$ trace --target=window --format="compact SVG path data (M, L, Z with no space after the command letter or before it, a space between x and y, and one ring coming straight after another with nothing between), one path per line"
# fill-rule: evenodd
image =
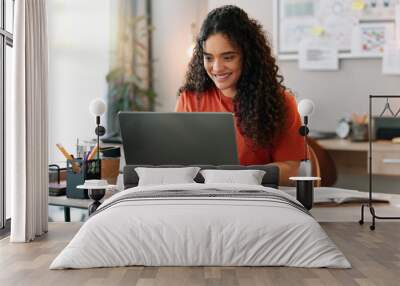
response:
M4 230L6 224L6 220L10 215L9 204L5 204L8 200L9 194L6 193L5 182L5 123L5 113L6 97L11 91L11 77L12 55L11 55L13 43L13 32L14 10L14 0L0 0L0 228Z

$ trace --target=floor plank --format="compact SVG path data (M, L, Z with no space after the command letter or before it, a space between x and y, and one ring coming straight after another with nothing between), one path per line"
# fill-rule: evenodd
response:
M321 224L330 237L344 253L352 264L353 268L348 270L338 269L314 269L279 267L131 267L106 268L79 270L62 270L52 271L48 270L50 263L80 228L81 223L50 223L49 233L29 244L10 244L7 239L0 240L0 285L5 286L10 285L108 285L169 286L192 285L199 286L218 285L241 286L290 285L381 285L390 286L399 285L400 261L400 222L386 222L380 221L375 231L370 231L368 223L361 226L355 222L326 222Z

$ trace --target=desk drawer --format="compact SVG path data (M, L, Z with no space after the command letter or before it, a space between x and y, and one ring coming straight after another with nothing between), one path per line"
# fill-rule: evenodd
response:
M384 175L396 175L400 176L400 152L386 151L373 151L372 158L372 172L373 174Z

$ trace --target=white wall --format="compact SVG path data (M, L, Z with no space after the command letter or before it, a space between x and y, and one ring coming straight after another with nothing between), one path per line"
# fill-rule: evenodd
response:
M272 11L270 11L272 7L271 3L274 1L270 0L266 1L254 0L208 0L208 10L210 11L214 9L223 5L235 5L240 7L247 12L250 17L258 20L263 26L268 34L269 30L272 34L272 29L270 30L267 28L272 27L273 22L272 19Z
M49 162L66 161L55 147L56 142L63 144L70 153L75 152L76 139L85 140L94 138L95 120L89 113L88 106L91 100L98 97L105 98L107 89L105 77L109 70L110 54L111 0L70 0L66 1L54 0L48 0L49 58ZM106 119L102 117L102 123L105 123Z
M300 71L297 66L297 62L289 61L280 61L279 65L285 78L286 85L294 90L298 96L312 99L316 105L316 109L311 120L311 125L313 129L320 130L335 130L338 119L344 116L348 116L353 112L360 113L368 113L368 96L371 94L400 94L400 77L392 76L382 75L381 70L381 60L377 59L347 59L340 62L340 71L334 72L308 72ZM381 102L382 109L385 102Z
M207 8L207 0L174 0L162 1L158 1L153 1L152 10L153 8L153 24L155 28L153 35L153 56L155 60L154 69L154 88L158 95L157 100L160 104L156 106L156 111L173 111L175 106L177 93L179 88L183 82L189 58L187 51L191 44L191 23L201 21Z

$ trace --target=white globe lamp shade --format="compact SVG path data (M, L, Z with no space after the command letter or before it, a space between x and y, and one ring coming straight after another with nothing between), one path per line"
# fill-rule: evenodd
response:
M89 110L92 115L95 116L99 116L103 115L106 111L106 104L102 99L98 98L93 100L92 100L89 106Z
M309 116L313 113L314 109L314 102L309 99L302 99L298 104L298 110L300 114L302 117Z

